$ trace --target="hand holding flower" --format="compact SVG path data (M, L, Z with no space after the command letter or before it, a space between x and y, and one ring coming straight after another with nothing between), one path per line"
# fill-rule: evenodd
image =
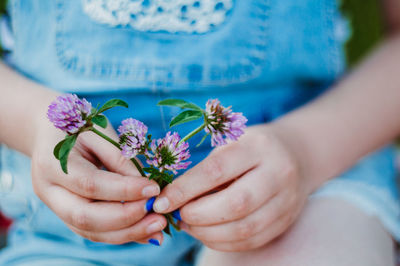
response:
M159 105L176 106L189 110L183 111L171 121L170 127L202 118L204 123L182 139L177 132L168 132L164 138L153 140L151 135L147 135L148 128L140 121L130 118L124 120L119 128L119 143L95 128L94 123L106 129L107 121L101 112L117 106L128 107L126 103L117 99L110 100L100 107L94 108L84 99L80 99L75 95L68 95L60 96L49 106L48 117L54 126L69 134L56 145L53 152L55 157L59 160L63 171L68 174L67 166L69 155L76 143L78 136L87 131L91 131L121 150L123 156L131 160L142 177L147 177L144 171L149 173L148 178L155 181L162 189L172 181L178 170L186 169L191 162L186 161L190 156L189 145L186 141L203 130L207 133L202 141L210 134L212 139L212 146L219 146L227 144L227 140L237 140L244 132L245 124L248 120L240 113L233 113L230 107L223 107L217 99L208 101L205 110L196 105L177 99L169 99L159 102ZM176 229L181 230L172 217L180 221L180 215L176 213L165 213L164 215L168 222L166 228L161 220L157 224L159 229L164 228L164 232L170 234L169 224ZM142 168L135 157L139 155L144 156L149 167ZM143 209L148 211L152 210L153 197L145 205ZM79 229L72 227L74 231L82 235L89 235ZM150 238L149 242L153 244L159 244L158 240ZM101 237L109 240L110 234ZM78 179L74 182L83 182Z
M119 244L133 241L143 243L147 243L149 239L156 239L161 243L164 237L160 231L167 225L164 216L153 213L149 215L145 210L145 206L147 199L158 194L161 189L155 182L142 177L132 162L122 156L119 150L107 141L90 131L83 132L77 137L76 142L69 154L68 167L69 171L68 176L64 173L55 159L52 152L55 143L62 137L62 133L50 125L46 120L39 127L39 132L32 157L32 180L35 191L42 201L60 217L70 229L82 236L91 240L109 243ZM119 139L114 130L110 126L102 131L113 139ZM102 170L104 166L108 171Z
M257 248L269 242L284 232L290 226L302 209L310 190L299 169L298 160L271 126L256 126L248 129L245 135L237 141L216 149L205 159L165 188L161 193L154 205L155 212L166 213L180 208L182 221L181 228L211 248L223 251L242 251Z

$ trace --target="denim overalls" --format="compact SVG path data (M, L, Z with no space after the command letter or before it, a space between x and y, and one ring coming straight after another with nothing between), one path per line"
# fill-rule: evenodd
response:
M347 26L340 14L335 0L280 1L276 0L232 0L223 20L201 32L188 32L164 28L157 30L142 30L128 24L112 25L100 22L85 12L83 6L87 0L10 0L9 17L3 24L9 26L12 40L6 61L24 75L57 91L76 93L92 102L94 106L111 98L122 98L130 104L130 110L114 109L106 114L114 126L127 117L133 117L144 122L156 138L166 133L170 119L180 110L172 108L161 108L156 106L157 101L169 97L179 97L203 106L208 98L219 98L224 105L232 105L235 111L242 112L249 120L249 125L267 122L305 103L325 90L340 76L345 66L342 47L346 38ZM48 261L62 265L84 265L83 260L90 265L181 265L190 261L189 254L199 244L187 234L174 232L174 238L166 236L162 247L132 243L118 246L91 242L71 232L58 217L39 200L32 190L30 175L30 159L2 145L0 152L0 209L15 220L9 236L9 247L0 253L0 265L24 263L31 265L44 265ZM395 174L392 148L386 148L362 161L342 177L328 183L313 196L333 195L347 199L366 211L379 216L383 224L399 239L400 235L398 194L395 189ZM210 150L209 144L205 143L198 148L192 148L192 160L194 164L204 158ZM197 125L194 123L175 128L183 135ZM202 4L204 1L184 1L194 6L181 7L182 12ZM142 5L151 5L152 1L144 0ZM200 139L194 139L190 146L194 146ZM215 9L220 9L222 5L217 3Z

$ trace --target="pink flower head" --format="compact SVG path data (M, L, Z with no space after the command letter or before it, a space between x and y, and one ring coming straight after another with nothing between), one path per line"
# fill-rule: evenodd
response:
M144 152L145 148L146 140L146 136L148 129L146 125L135 119L129 118L122 121L122 125L118 129L120 139L120 143L122 151L122 155L127 158L130 159L135 157L139 154Z
M227 144L226 139L236 140L244 133L245 125L248 120L244 117L242 113L236 113L231 110L231 107L223 107L218 99L209 100L206 104L206 124L205 131L211 135L212 141L212 146L221 146Z
M180 142L181 139L178 133L174 132L175 133L168 132L164 138L156 140L153 140L150 146L150 150L146 152L147 160L147 164L151 165L160 169L160 171L167 170L171 171L175 174L177 174L177 170L186 169L191 162L182 162L190 157L189 149L189 144L186 142Z
M91 113L92 105L85 99L80 99L77 95L73 94L68 94L59 96L49 105L47 115L49 120L53 123L55 127L60 129L69 134L74 134L78 132L87 122L87 118Z

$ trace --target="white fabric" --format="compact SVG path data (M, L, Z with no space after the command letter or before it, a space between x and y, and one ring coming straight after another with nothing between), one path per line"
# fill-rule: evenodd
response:
M204 33L211 30L225 21L227 14L233 7L232 0L82 0L83 10L90 18L100 23L107 24L111 26L130 26L135 29L141 31L164 31L172 33L182 32L189 33Z

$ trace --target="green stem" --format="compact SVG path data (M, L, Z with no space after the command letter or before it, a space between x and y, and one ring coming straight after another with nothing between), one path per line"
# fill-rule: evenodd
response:
M108 141L119 149L121 150L119 143L118 143L106 135L99 131L93 127L91 127L90 130L98 135Z
M135 158L131 158L130 160L132 161L138 170L142 177L147 177L145 173L142 168L138 162Z
M181 143L188 140L198 133L202 131L205 127L205 123L203 123L203 124L191 132L183 138L181 139L179 143Z
M115 146L119 149L121 150L119 143L118 143L106 135L99 131L93 127L91 127L90 130L96 134L103 138ZM144 172L142 168L135 158L131 158L131 160L134 164L138 170L142 177L146 177L146 175Z

